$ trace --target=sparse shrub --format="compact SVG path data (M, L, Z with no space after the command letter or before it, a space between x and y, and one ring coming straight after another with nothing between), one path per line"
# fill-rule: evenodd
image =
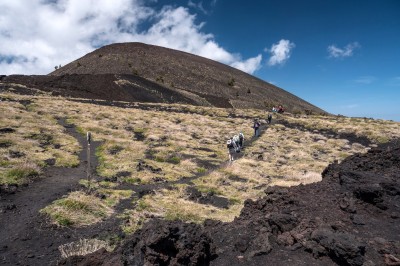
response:
M132 71L133 75L140 76L140 75L137 69L133 69Z
M298 115L302 114L302 112L300 108L296 107L295 106L292 110L292 113L296 115Z
M129 178L125 178L124 181L127 183L135 184L139 184L141 183L141 179L137 177L136 178L132 177L127 177Z
M99 54L98 57L100 58L104 55L101 54Z
M250 94L251 93L250 88L248 88L247 93Z
M198 215L194 213L188 212L183 212L182 210L178 209L168 209L166 214L165 217L166 220L170 220L170 221L174 220L178 220L198 223L203 221L203 219Z
M6 174L6 179L9 181L6 183L23 183L25 182L27 178L34 178L39 176L40 172L40 170L38 166L34 164L30 163L26 163L19 165L14 168L9 170Z
M177 164L179 164L181 160L179 157L175 156L171 157L170 156L167 160L168 163Z
M389 142L390 139L388 137L384 136L378 136L376 139L377 142L381 144Z
M141 201L138 201L136 208L137 211L140 211L145 210L151 207L150 206L150 205L143 200L139 200Z
M238 198L229 198L229 202L234 205L237 204L241 204L241 200Z
M157 162L165 162L165 159L163 157L157 156L153 159Z
M216 195L220 195L223 193L216 188L217 187L213 187L207 186L199 185L197 188L200 192L210 194Z
M164 77L162 76L158 76L156 79L157 82L160 82L164 84Z
M54 68L55 68L56 71L58 68L57 64Z
M197 172L202 174L203 173L207 172L205 171L207 170L203 167L199 167L198 169L197 167Z
M228 86L233 87L235 84L235 80L236 79L232 78L228 81Z
M112 155L113 155L117 154L123 150L124 148L121 146L117 144L112 145L110 148L109 146L108 153Z
M77 67L81 67L82 66L80 62L77 62Z

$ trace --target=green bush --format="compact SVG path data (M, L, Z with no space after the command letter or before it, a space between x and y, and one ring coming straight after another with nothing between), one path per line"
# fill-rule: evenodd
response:
M179 157L175 156L168 158L167 161L169 163L175 164L179 164L181 160Z

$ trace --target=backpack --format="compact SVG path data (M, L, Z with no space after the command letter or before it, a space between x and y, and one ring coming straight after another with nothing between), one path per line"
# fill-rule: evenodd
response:
M232 139L228 139L227 144L227 148L229 149L233 148L233 144L231 140Z
M238 135L234 135L233 140L235 143L239 143L239 136Z

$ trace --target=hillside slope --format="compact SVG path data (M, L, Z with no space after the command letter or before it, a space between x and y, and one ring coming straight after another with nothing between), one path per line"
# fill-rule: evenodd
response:
M60 76L76 74L82 74L101 75L105 74L124 75L129 75L131 80L142 77L167 89L172 90L190 99L198 105L209 105L221 107L248 108L263 108L281 104L291 111L302 111L309 110L316 113L325 113L321 109L280 88L241 71L215 61L191 54L171 49L140 43L119 43L105 46L94 51L64 66L49 74L51 76ZM117 78L127 85L124 78Z

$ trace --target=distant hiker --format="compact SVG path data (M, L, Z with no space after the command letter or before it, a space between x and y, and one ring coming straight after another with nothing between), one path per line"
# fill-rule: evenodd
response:
M253 126L254 130L254 136L258 137L259 136L259 132L260 124L257 118L256 120L255 118Z
M242 149L244 144L244 135L241 131L239 134L239 145L240 149Z
M277 112L280 113L284 113L284 109L282 105L279 105L278 108Z
M233 161L234 159L234 155L236 152L236 148L237 148L235 143L232 138L228 139L227 144L227 145L229 157L229 161Z
M236 146L236 149L235 149L237 153L239 153L241 148L240 145L240 139L238 135L234 135L232 139Z
M277 108L275 106L272 108L272 112L277 112Z
M270 112L267 117L267 123L270 124L271 124L272 119L272 115Z

